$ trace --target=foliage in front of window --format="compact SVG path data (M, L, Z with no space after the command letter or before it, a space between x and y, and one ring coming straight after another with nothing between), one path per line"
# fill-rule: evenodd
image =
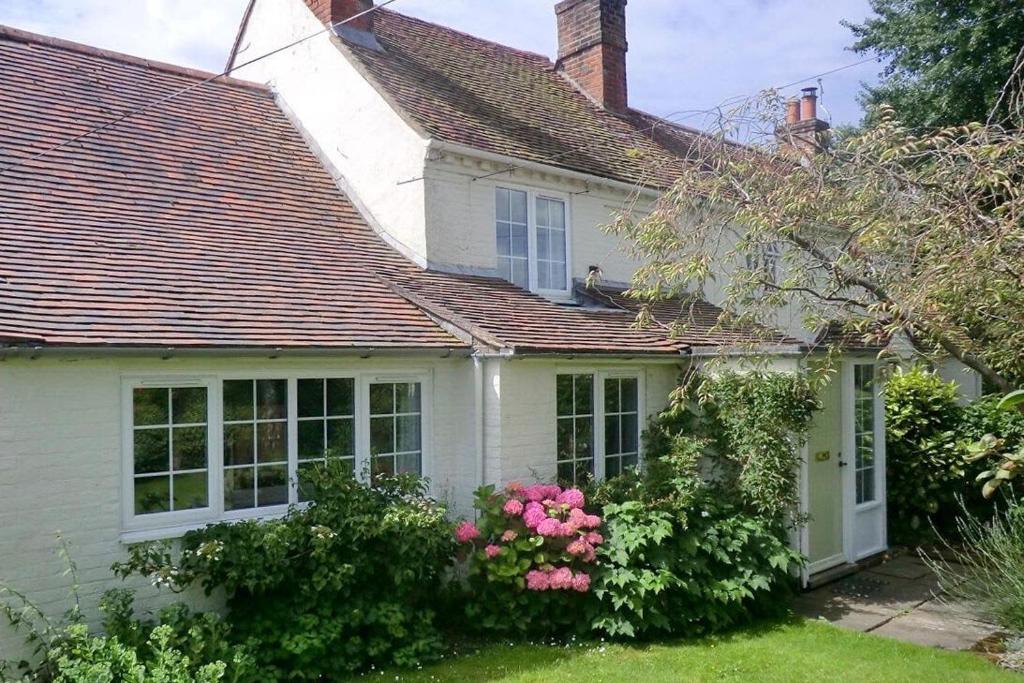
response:
M706 433L714 435L717 454L735 466L734 481L740 504L753 513L775 522L784 523L796 512L799 494L800 450L805 441L813 413L821 407L807 379L795 373L761 372L725 372L717 375L705 377L697 388L702 404Z
M169 544L134 546L129 561L114 568L122 575L140 573L177 591L196 584L208 591L225 591L232 640L249 645L263 681L333 679L374 666L408 666L432 659L442 651L442 641L435 625L436 607L442 593L444 573L454 554L453 532L442 507L426 496L424 482L409 476L375 478L372 486L354 480L345 464L332 460L312 471L308 480L313 501L307 509L293 508L283 519L214 525L185 535L179 559L174 560Z
M468 584L462 598L468 623L475 629L499 634L550 635L585 631L587 626L581 611L590 590L597 548L603 543L600 516L585 512L586 498L579 489L537 484L525 487L514 483L499 491L488 485L476 491L475 506L480 513L478 523L464 521L456 528L456 537L466 558L468 569Z
M790 546L784 529L774 521L745 509L736 488L727 482L705 480L700 466L711 442L703 433L707 426L695 413L679 408L653 419L644 435L647 465L641 473L612 479L597 486L592 498L603 502L606 542L599 550L590 623L595 632L616 637L647 638L662 635L696 635L726 628L757 616L783 610L788 605L792 575L803 560Z

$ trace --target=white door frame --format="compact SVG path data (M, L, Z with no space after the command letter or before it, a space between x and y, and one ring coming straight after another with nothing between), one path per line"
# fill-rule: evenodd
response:
M884 383L876 358L862 358L844 360L842 368L842 412L843 446L842 457L845 464L842 474L843 490L843 548L848 562L855 562L869 556L882 552L887 549L887 528ZM874 451L875 500L868 503L856 504L855 407L854 368L857 364L874 366ZM857 547L857 524L867 522L878 525L873 534L879 541L867 547Z

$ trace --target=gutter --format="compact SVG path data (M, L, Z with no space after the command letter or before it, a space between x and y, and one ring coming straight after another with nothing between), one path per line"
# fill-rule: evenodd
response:
M478 486L484 486L486 477L485 466L486 439L485 426L485 389L484 358L475 352L472 356L473 364L474 387L475 432L476 460L476 480Z
M67 357L80 356L113 357L154 357L165 359L180 357L240 357L269 359L311 357L357 357L361 358L382 357L420 356L446 358L465 358L471 355L472 349L468 347L246 347L116 346L100 346L0 345L0 361L10 358Z
M768 355L781 356L792 356L801 357L805 355L803 344L786 344L784 345L765 345L752 348L713 346L700 346L691 348L690 355L695 358L707 358L727 356L732 357L744 357Z
M442 141L432 138L426 144L428 153L432 151L440 153L448 152L477 158L511 166L510 172L519 169L526 169L553 175L561 175L592 184L604 185L618 189L628 194L638 192L655 199L661 195L662 190L634 183L630 183L590 174L544 163L525 160L514 157L488 152L460 144ZM500 175L500 171L494 175Z

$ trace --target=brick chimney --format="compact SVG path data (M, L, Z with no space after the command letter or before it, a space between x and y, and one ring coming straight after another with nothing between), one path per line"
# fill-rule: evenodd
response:
M308 7L323 24L336 24L368 10L374 6L373 0L305 0ZM374 12L368 14L346 23L343 27L358 31L372 32Z
M791 99L786 102L785 122L776 128L776 135L781 150L803 156L813 155L821 151L827 142L826 133L830 127L828 123L817 118L817 88L809 87L802 89L801 99Z
M563 0L554 7L557 18L559 47L556 67L591 97L607 109L616 112L624 112L628 107L626 65L627 42L625 11L627 0Z

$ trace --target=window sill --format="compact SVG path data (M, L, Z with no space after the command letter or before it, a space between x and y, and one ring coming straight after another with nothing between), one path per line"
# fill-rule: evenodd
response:
M253 520L260 521L268 521L282 519L288 511L277 511L271 513L214 519L209 519L196 522L163 526L156 526L145 528L122 531L119 539L122 545L131 545L146 542L177 539L189 532L199 530L212 525L224 523L234 523Z

